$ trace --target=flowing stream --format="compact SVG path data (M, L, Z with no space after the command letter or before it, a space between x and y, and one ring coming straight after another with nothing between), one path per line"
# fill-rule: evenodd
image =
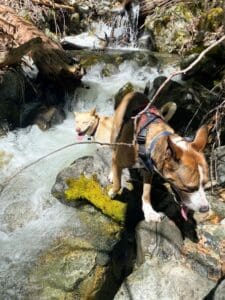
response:
M94 150L95 146L78 145L61 151L41 161L25 170L8 183L0 195L0 299L22 299L22 290L27 283L28 274L39 254L45 249L68 228L79 227L76 210L62 204L53 197L50 192L58 172L71 163L80 156L89 154ZM68 111L66 120L62 124L43 132L35 126L13 131L0 139L0 151L4 151L7 162L1 167L0 178L0 183L17 172L21 168L52 151L71 143L75 142L74 120L72 112ZM95 106L100 113L111 114L113 109L113 98L115 94L129 80L138 90L143 91L147 81L152 79L159 74L155 68L145 67L139 68L134 62L126 61L120 65L118 74L103 78L100 76L102 64L96 65L89 69L83 80L88 89L78 88L72 98L72 106L75 111L87 110Z

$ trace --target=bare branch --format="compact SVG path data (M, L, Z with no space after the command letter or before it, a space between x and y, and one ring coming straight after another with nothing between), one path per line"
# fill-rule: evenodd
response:
M63 150L76 145L89 144L97 144L103 146L123 146L132 147L133 145L134 144L124 143L105 143L94 141L85 141L83 142L76 142L66 145L51 152L43 156L27 165L20 169L13 175L5 180L0 186L0 194L4 189L7 185L8 185L10 181L16 177L22 172L32 166L44 159L48 158L50 156Z
M138 117L148 110L148 109L156 99L162 90L170 80L174 77L178 75L187 73L189 71L196 65L200 62L200 61L205 55L207 53L213 48L225 40L225 35L224 35L217 41L208 47L203 51L200 54L188 67L182 70L176 71L171 74L162 84L158 89L149 103L145 108L145 109L140 112L139 113L136 117Z

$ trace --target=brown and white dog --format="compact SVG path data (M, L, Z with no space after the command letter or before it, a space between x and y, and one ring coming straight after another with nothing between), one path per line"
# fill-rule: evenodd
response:
M147 158L151 161L154 171L158 172L173 188L179 195L181 199L181 212L184 218L187 219L186 209L190 209L194 211L205 212L209 211L209 205L203 188L208 181L208 168L206 160L202 151L203 151L207 143L208 135L208 131L206 126L202 126L197 132L193 141L188 141L176 134L172 128L162 119L156 116L155 120L149 123L146 130L146 134L144 144ZM134 135L138 135L141 130L141 118L138 119L137 126L134 126L134 120L130 118L130 114L132 103L138 103L145 95L138 93L130 93L126 95L117 108L113 120L113 125L111 139L111 143L125 143L132 144ZM110 197L114 198L121 188L121 176L123 168L132 168L138 160L140 144L136 144L132 145L115 145L112 158L112 177L113 185L109 192ZM151 204L151 188L152 170L146 170L144 173L144 181L142 199L142 207L146 221L161 221L161 214L155 211Z

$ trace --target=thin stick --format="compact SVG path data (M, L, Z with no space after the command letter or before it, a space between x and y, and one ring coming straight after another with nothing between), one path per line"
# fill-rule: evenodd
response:
M189 71L197 64L198 64L201 59L213 48L225 40L225 35L223 35L219 40L212 44L200 53L198 57L186 68L182 70L176 71L170 74L170 75L160 86L147 106L134 117L134 128L136 133L137 125L137 121L140 116L147 111L152 104L156 99L162 90L166 85L173 77L178 75L187 73ZM135 141L135 136L134 139Z
M220 39L208 47L203 51L202 51L196 59L186 68L185 69L173 72L162 84L158 89L153 97L149 103L144 110L139 113L138 115L140 115L146 111L149 107L156 99L157 97L168 82L175 76L182 74L184 74L191 70L204 56L207 53L213 48L225 40L225 35L223 35Z
M118 145L132 147L133 145L134 144L124 143L103 143L95 141L86 141L82 142L76 142L66 145L51 152L43 156L27 165L22 168L13 175L4 181L1 185L1 191L0 189L1 193L3 189L8 185L10 181L20 174L22 172L35 164L48 157L67 148L71 147L75 145L90 144L96 144L104 146L114 146Z

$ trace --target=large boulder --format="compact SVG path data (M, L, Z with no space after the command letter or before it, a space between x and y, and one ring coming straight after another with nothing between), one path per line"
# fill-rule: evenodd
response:
M133 299L191 299L203 299L211 290L215 286L215 282L200 272L202 269L195 264L195 268L192 266L183 253L183 239L178 229L174 223L165 218L160 224L152 223L148 224L144 222L139 223L136 230L137 248L137 265L135 271L128 277L125 280L114 299L118 300ZM202 263L202 268L204 268L204 263L208 263L206 259Z
M17 71L12 69L13 70L9 70L1 75L2 77L0 83L0 121L3 121L9 124L10 127L13 128L20 125L20 115L22 107L24 100L24 91L25 87L26 79L21 71Z
M191 32L187 26L194 18L193 14L189 7L183 2L170 6L166 10L164 6L162 8L158 7L155 11L154 15L150 15L146 17L145 24L145 28L152 32L154 37L156 46L158 51L163 53L178 53L191 39Z
M134 240L131 235L125 232L126 217L127 211L127 204L121 201L122 195L116 200L111 200L107 194L107 187L109 184L107 177L110 170L110 153L109 149L103 149L99 148L92 156L83 157L78 159L70 166L59 173L52 189L52 194L62 203L70 206L76 214L77 222L77 227L72 229L72 233L63 233L62 238L58 240L45 252L41 255L40 259L30 275L31 286L36 288L30 292L34 299L39 297L45 299L53 295L57 298L80 299L112 299L123 279L131 270L134 254ZM133 194L127 188L127 194ZM124 178L124 184L129 185Z
M105 297L111 299L130 299L130 294L135 299L202 299L214 289L224 270L224 266L221 262L224 256L225 229L222 220L225 215L217 209L218 197L210 197L212 212L207 215L189 213L187 222L182 218L179 204L174 201L174 197L168 185L162 182L162 180L156 175L153 182L152 200L154 208L158 211L162 211L166 215L160 223L142 221L141 200L142 187L140 173L130 170L130 175L125 172L123 179L123 190L116 200L108 199L107 192L109 184L107 177L110 171L111 150L100 147L90 156L79 158L70 166L59 173L52 189L52 194L63 203L76 210L79 226L76 230L78 234L70 236L69 242L67 236L50 250L44 253L36 269L31 275L32 282L40 286L43 274L50 270L51 275L45 278L44 289L39 288L39 295L57 294L63 296L83 298L100 299ZM82 236L78 233L82 227ZM135 260L135 245L137 250ZM78 251L82 248L82 254ZM79 274L78 269L83 270ZM70 265L64 266L65 262Z
M113 251L121 237L122 227L118 224L105 216L91 206L81 205L74 213L77 220L77 224L73 229L62 232L60 237L55 240L46 251L42 251L41 255L29 275L28 298L37 299L48 299L53 297L56 299L105 299L108 295L111 299L118 287L118 285L121 280L121 270L125 270L123 265L117 266L116 256L124 255L123 252L128 253L125 247L121 243L121 248L118 246L119 252Z

